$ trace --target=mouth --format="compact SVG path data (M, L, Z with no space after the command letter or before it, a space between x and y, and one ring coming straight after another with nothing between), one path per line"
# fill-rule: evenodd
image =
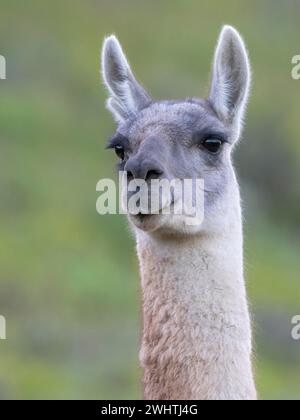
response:
M151 219L157 218L161 216L161 214L155 214L139 212L140 213L135 214L131 214L130 217L135 220L139 221L140 223L144 223L150 220Z
M138 228L144 231L149 232L157 230L163 223L164 217L163 219L163 215L159 214L155 214L137 213L138 214L133 214L129 215L129 219L130 218L132 223Z
M154 216L153 214L147 213L149 214L140 212L135 215L132 215L132 217L137 219L141 221L144 221Z

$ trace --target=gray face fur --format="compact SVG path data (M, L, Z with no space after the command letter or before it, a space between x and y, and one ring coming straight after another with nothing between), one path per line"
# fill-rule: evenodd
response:
M120 164L120 169L128 171L133 177L149 180L154 178L205 179L205 221L201 229L211 230L224 219L225 211L234 195L238 197L238 191L231 160L231 149L239 137L250 85L250 71L248 59L243 41L235 29L227 26L222 30L216 51L213 68L210 94L207 100L190 99L181 101L153 101L134 77L120 45L114 36L107 38L104 43L102 57L102 74L110 95L107 103L108 109L112 112L118 123L118 128L110 143L110 147L120 146L124 147L125 157ZM138 228L149 231L162 230L190 232L181 217L159 215L142 218L132 216L131 220ZM221 140L222 144L217 153L213 153L205 148L205 141L211 139Z

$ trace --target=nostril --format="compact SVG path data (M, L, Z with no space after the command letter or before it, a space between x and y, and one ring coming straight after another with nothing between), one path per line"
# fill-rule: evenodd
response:
M159 179L161 177L162 173L162 171L154 169L153 170L149 170L146 175L146 180Z
M128 182L133 181L131 180L137 179L149 181L153 179L159 179L163 173L159 166L152 162L136 157L128 160L126 164L124 169L127 173L127 178Z
M134 178L134 176L132 172L131 171L127 171L127 179L129 182L133 180Z

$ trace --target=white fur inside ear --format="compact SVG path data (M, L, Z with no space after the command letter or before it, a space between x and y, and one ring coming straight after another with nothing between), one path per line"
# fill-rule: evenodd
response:
M112 97L111 97L107 99L106 104L106 108L111 112L115 119L117 123L121 123L125 120L124 119L122 115L124 115L124 112L117 100L116 100Z
M217 45L213 67L211 88L209 100L220 118L228 122L236 123L237 129L241 124L244 115L249 93L251 78L250 66L248 56L244 42L238 32L233 28L229 26L225 26L222 31Z
M116 37L113 35L105 39L102 51L102 76L105 84L109 92L110 96L107 106L109 110L113 113L117 121L123 120L137 114L137 112L147 106L151 101L149 96L136 80L133 75L128 62L120 44Z

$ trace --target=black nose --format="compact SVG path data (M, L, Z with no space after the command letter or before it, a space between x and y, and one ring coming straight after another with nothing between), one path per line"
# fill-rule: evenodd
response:
M140 159L132 158L127 161L125 166L125 170L127 174L128 179L141 179L146 181L150 181L152 179L159 179L163 173L162 169L158 163L150 160L141 161Z

